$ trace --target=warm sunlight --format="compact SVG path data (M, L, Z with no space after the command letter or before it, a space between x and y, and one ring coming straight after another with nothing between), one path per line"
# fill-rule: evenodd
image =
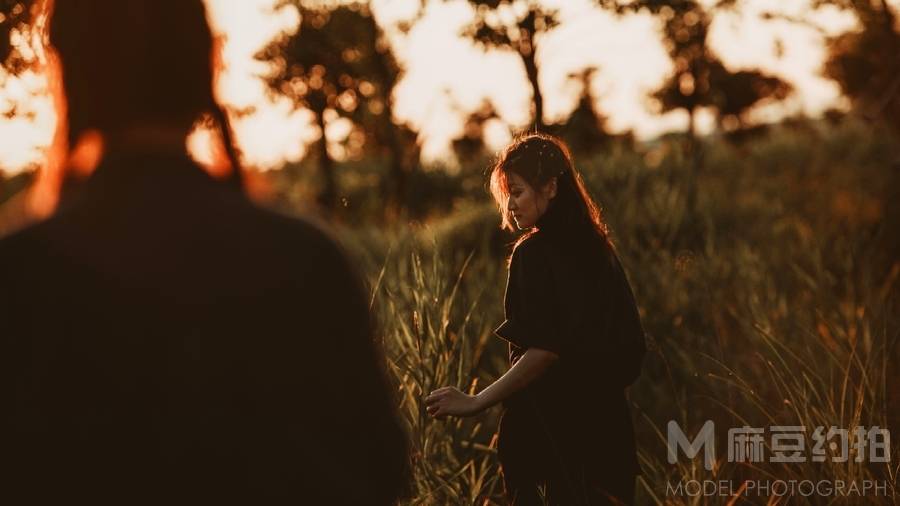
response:
M900 490L900 164L900 0L0 0L0 177L0 504L171 504L173 496L193 504L514 505L629 505L806 504L896 506Z
M486 99L493 102L502 120L488 124L488 143L496 147L508 140L511 131L527 127L530 92L520 63L515 56L494 51L485 54L457 34L473 13L465 1L430 2L411 31L405 35L396 30L387 30L407 71L395 90L395 116L417 128L426 161L448 157L448 143L463 129L463 112L475 110ZM592 65L600 68L590 87L613 132L634 131L639 138L648 139L667 131L683 129L687 119L682 110L659 116L647 106L647 93L661 83L671 66L657 32L658 22L645 13L618 18L594 7L590 0L545 1L560 10L562 24L541 41L538 58L542 65L540 80L546 92L546 116L551 122L564 117L574 106L579 89L567 76ZM304 155L307 145L319 137L307 111L294 111L289 100L269 96L259 75L266 72L266 65L254 60L253 55L280 31L295 30L300 17L290 6L276 10L277 0L207 0L213 26L225 36L223 54L226 68L219 80L218 95L240 114L233 123L246 164L263 169L277 167L287 161L297 161ZM799 90L790 100L754 111L758 118L770 121L799 112L815 115L831 107L846 107L835 84L820 76L824 37L854 26L853 16L828 8L816 10L807 24L761 19L761 13L772 12L794 17L811 12L808 1L755 0L741 3L742 9L716 16L711 27L711 44L727 65L734 68L757 67L788 80ZM22 113L0 121L0 168L12 174L42 161L56 117L47 99L37 98L46 85L43 75L27 72L16 78L6 78L0 88L0 107L13 106ZM416 15L418 1L375 0L372 4L379 22L392 26ZM349 132L339 119L329 126L329 138L334 141ZM711 128L712 116L701 113L698 119L701 132ZM335 154L340 155L339 147L333 141Z

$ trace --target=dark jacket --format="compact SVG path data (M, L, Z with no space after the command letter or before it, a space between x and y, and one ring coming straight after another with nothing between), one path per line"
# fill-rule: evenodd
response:
M639 471L631 419L623 390L638 377L645 350L644 334L634 297L623 269L614 250L605 240L582 225L570 222L553 205L537 222L537 230L517 245L511 257L505 303L506 320L495 332L509 342L510 363L514 364L529 347L554 351L560 357L544 375L507 401L500 429L500 458L505 470L512 473L584 476L590 477L631 476Z
M406 447L372 336L367 301L361 282L344 253L318 227L256 208L237 192L213 180L185 157L143 156L104 162L71 205L50 219L0 242L0 504L68 504L85 500L95 504L391 504L398 494L406 461Z

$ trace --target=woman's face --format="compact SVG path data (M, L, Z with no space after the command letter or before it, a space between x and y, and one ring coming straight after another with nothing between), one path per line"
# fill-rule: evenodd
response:
M521 230L533 227L539 219L546 211L550 201L556 194L556 178L551 179L543 188L535 189L520 176L511 170L508 175L509 193L508 210L517 226Z

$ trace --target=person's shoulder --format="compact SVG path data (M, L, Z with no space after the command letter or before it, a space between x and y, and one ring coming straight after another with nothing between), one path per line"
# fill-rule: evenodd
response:
M539 232L530 232L517 240L513 249L510 264L534 266L546 260L549 253L549 245L546 237Z
M47 235L49 231L53 229L57 220L56 216L24 226L0 238L0 267L3 267L7 260L25 261L36 253L43 249L40 238Z
M334 238L324 221L309 215L302 216L289 214L279 211L260 206L254 204L253 207L257 219L268 223L271 228L281 233L287 234L313 242L325 243L325 244L333 242Z
M268 234L274 241L297 261L311 262L322 267L328 265L346 267L349 263L349 253L331 227L321 219L310 215L300 216L286 214L275 210L254 206L257 219L266 224L264 228L269 232Z
M548 242L547 236L539 231L531 231L520 237L515 246L514 253L518 251L522 254L532 254L546 249Z
M0 238L0 287L10 295L14 292L28 289L31 280L44 274L46 264L53 259L54 252L49 246L48 238L56 220L49 218L23 227Z

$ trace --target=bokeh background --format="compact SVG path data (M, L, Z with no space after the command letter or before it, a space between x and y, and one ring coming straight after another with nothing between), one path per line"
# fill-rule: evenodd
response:
M476 391L506 370L505 344L490 332L501 321L506 262L514 236L499 230L499 216L486 191L486 172L497 149L518 132L538 129L566 139L610 227L638 300L651 347L643 375L630 391L644 474L637 489L641 504L758 504L766 498L666 496L665 482L687 479L733 480L772 479L885 480L889 497L864 497L865 502L893 504L899 488L900 406L898 281L900 262L900 0L388 0L353 2L289 0L207 0L210 19L221 40L217 93L231 117L254 199L285 213L328 220L366 276L398 405L412 441L413 470L404 504L491 504L501 501L495 446L497 409L472 420L433 421L424 412L423 395L446 383ZM0 234L10 233L40 216L33 200L56 124L40 44L41 1L0 0ZM725 427L785 425L893 428L892 463L728 463L725 457ZM692 434L708 419L718 426L719 463L709 472L698 462L666 463L665 427L673 419ZM188 147L199 162L214 165L216 137L200 119ZM858 505L860 497L811 497L800 502Z

